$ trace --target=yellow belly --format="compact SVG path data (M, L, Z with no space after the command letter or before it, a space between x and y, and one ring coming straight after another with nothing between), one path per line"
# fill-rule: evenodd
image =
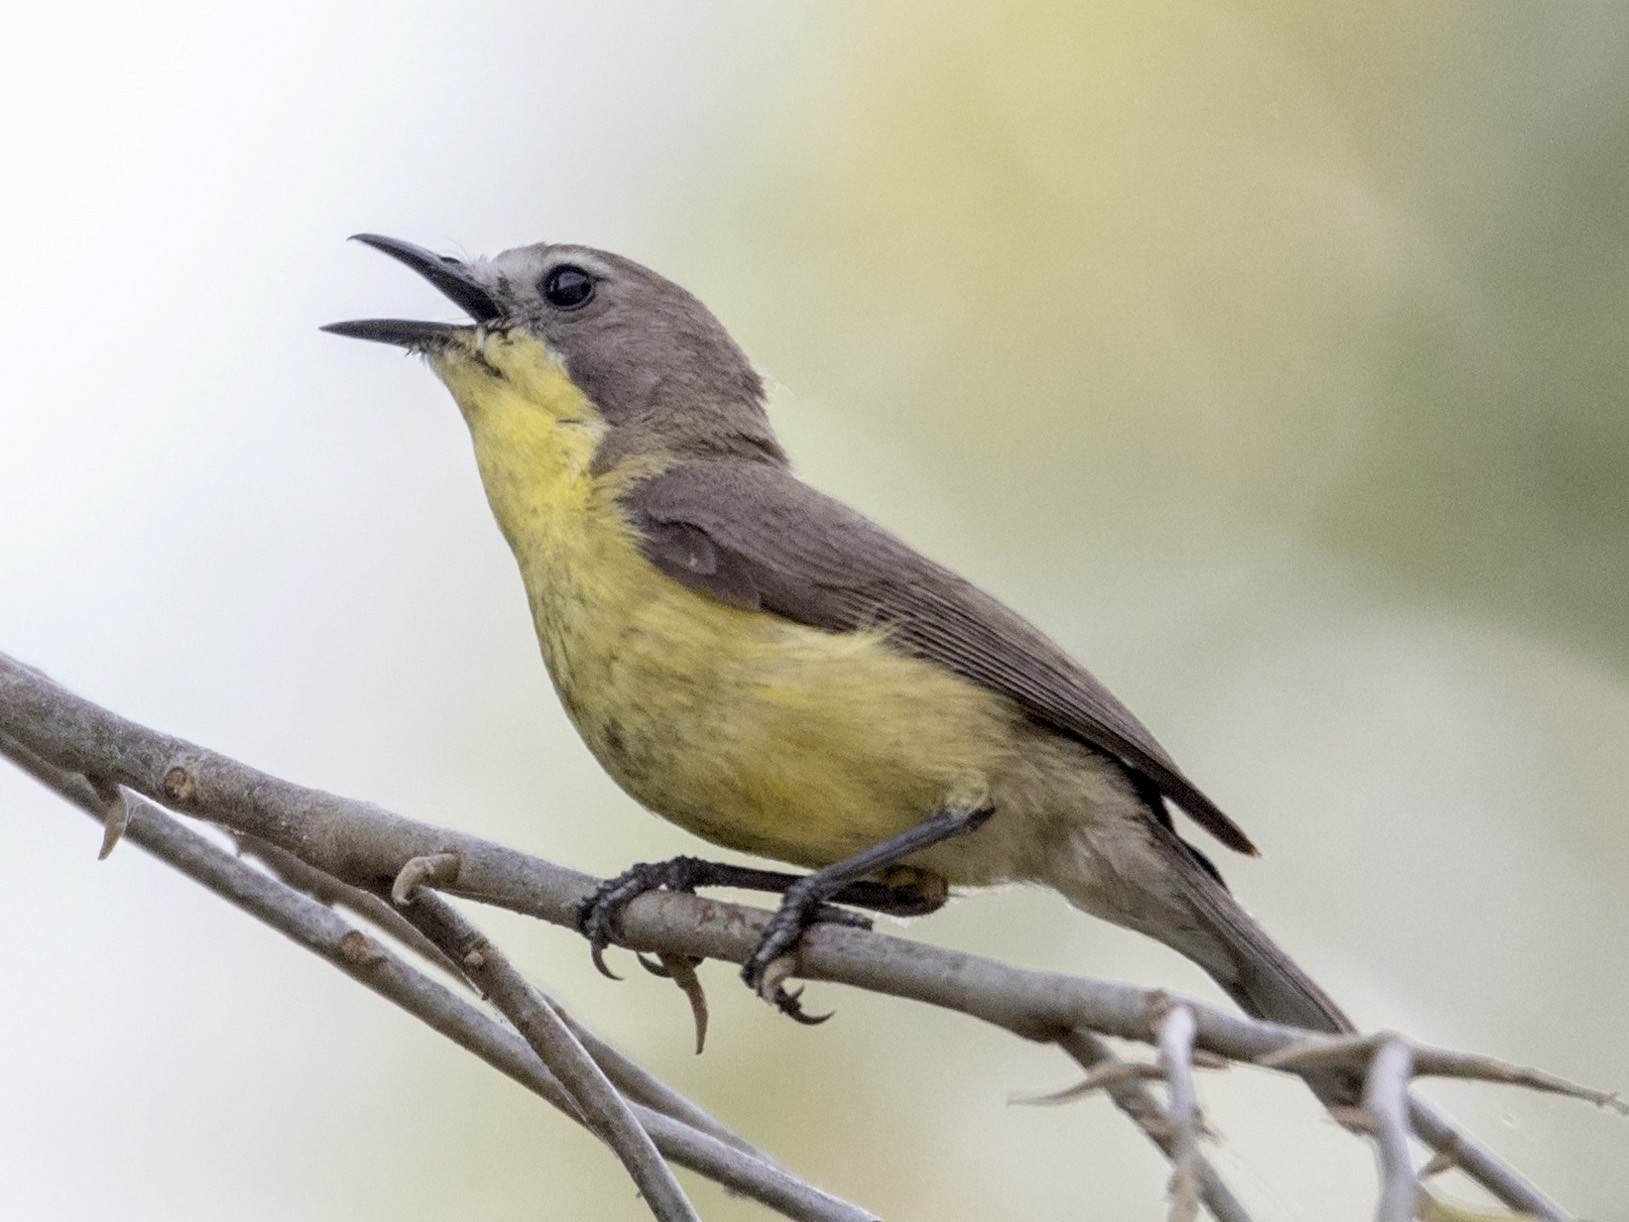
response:
M590 463L606 427L591 405L537 344L489 336L477 361L440 357L436 366L465 413L492 509L520 564L546 664L572 720L597 758L622 787L653 811L716 843L812 867L841 859L925 820L951 801L982 801L1009 764L1019 715L1008 701L931 665L893 650L880 632L834 634L719 603L676 582L646 562L616 500L617 491L641 472L627 467L595 477Z
M596 756L625 789L648 807L715 843L817 867L851 855L922 821L953 800L982 801L1012 714L1001 701L939 669L894 653L878 634L834 635L715 603L648 569L635 600L617 600L621 614L598 608L580 616L543 598L537 611L550 669L573 720Z
M649 808L716 844L816 867L851 855L924 820L952 800L981 800L1015 715L1005 701L926 663L896 653L878 632L835 634L717 602L669 578L645 560L615 506L612 484L590 495L583 517L552 529L528 586L540 644L560 697L587 745L620 786Z

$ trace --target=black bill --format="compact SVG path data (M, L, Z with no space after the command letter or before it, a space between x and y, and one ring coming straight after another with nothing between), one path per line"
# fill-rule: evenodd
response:
M440 255L404 241L373 234L356 234L353 238L398 260L420 274L479 323L494 322L503 316L503 312L489 292L460 260ZM394 319L367 319L329 324L320 329L334 334L411 348L422 348L444 342L459 328L452 324Z

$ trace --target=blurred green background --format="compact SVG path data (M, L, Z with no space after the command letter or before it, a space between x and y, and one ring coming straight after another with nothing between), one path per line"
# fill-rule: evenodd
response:
M7 274L0 298L0 647L120 711L280 773L602 872L697 844L640 811L597 771L552 699L512 563L488 517L456 410L418 363L316 333L334 318L451 313L430 288L343 237L362 228L474 254L548 238L608 246L655 266L707 300L773 380L775 420L804 473L1010 601L1104 677L1266 850L1261 862L1223 862L1237 893L1359 1020L1625 1087L1629 852L1620 762L1629 739L1629 14L1621 4L782 4L36 6L0 48ZM94 826L0 768L13 930L0 1006L0 1215L27 1219L643 1218L612 1158L503 1079L128 847L98 867ZM678 993L641 973L605 983L572 934L483 915L532 973L602 1031L807 1176L894 1219L1162 1218L1163 1164L1103 1101L1027 1110L1006 1099L1073 1080L1062 1058L961 1020L821 985L809 999L839 1016L814 1032L777 1019L712 965L713 1037L698 1060ZM1203 1083L1223 1168L1266 1220L1369 1217L1371 1160L1291 1085L1239 1071ZM1218 995L1177 957L1030 892L974 896L903 933L1032 965ZM1585 1108L1481 1086L1429 1092L1587 1218L1629 1212L1624 1126ZM705 1217L764 1216L696 1182Z

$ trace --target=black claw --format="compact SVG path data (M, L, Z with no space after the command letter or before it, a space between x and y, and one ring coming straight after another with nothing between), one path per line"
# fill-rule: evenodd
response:
M834 1011L816 1015L807 1014L803 1009L800 1000L805 990L801 987L794 991L779 988L772 1002L781 1013L803 1025L814 1026L822 1024L834 1016Z
M756 885L788 879L781 906L767 924L758 945L741 970L742 978L755 992L764 995L764 977L773 963L794 951L806 927L822 922L869 931L873 922L865 915L824 902L836 892L807 876L795 879L711 863L686 856L663 862L637 864L603 884L577 907L576 926L589 942L591 958L597 970L610 979L621 980L605 963L603 952L620 938L619 918L622 909L637 896L658 889L689 892L702 885ZM793 992L777 986L767 999L789 1017L807 1026L827 1022L832 1014L808 1015L800 1004L801 990ZM640 955L640 964L655 975L669 975L664 965Z
M750 988L761 993L765 975L772 964L795 949L807 927L814 924L833 924L870 931L873 922L861 914L796 897L789 897L769 922L752 954L743 966L741 976ZM788 998L783 989L774 1002L785 1013L805 1021L793 998ZM814 1021L824 1021L828 1014Z
M672 973L660 959L639 951L636 955L637 962L650 974L662 978L672 978Z
M641 894L660 889L688 892L706 878L707 863L696 858L680 857L663 862L635 864L615 878L603 882L595 892L580 903L576 913L576 927L589 941L592 961L601 974L613 980L622 980L604 962L604 951L619 936L618 919L622 909Z
M624 978L610 970L603 957L604 950L610 942L603 935L591 936L590 944L591 960L598 971L601 975L611 980L620 982Z
M576 916L577 929L588 939L592 963L600 973L608 979L620 981L622 978L612 971L604 961L604 951L610 945L615 932L613 920L615 910L611 906L617 886L622 880L618 879L605 884L592 896L579 905Z
M849 917L858 914L830 915L842 911L825 905L814 892L800 882L788 889L779 908L765 927L757 946L742 968L742 978L755 992L762 993L765 975L773 963L794 951L806 928L817 921L828 920L843 924L851 924ZM785 1013L804 1021L795 996L778 989L773 1003ZM869 922L859 917L867 926Z
M761 993L765 975L772 964L792 949L800 939L802 930L799 925L782 921L783 908L767 925L756 948L743 965L741 972L742 980L755 992Z

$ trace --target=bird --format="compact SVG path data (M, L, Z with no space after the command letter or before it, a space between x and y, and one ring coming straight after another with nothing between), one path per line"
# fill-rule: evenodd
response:
M634 866L589 897L578 916L599 967L622 906L647 889L753 885L782 895L742 973L748 985L793 1017L816 1022L783 985L805 930L817 920L860 921L844 904L903 914L932 912L953 893L1012 883L1047 886L1083 912L1156 939L1198 965L1249 1015L1314 1031L1350 1031L1346 1015L1238 903L1208 856L1178 833L1173 808L1227 849L1254 856L1254 843L1179 767L1139 719L1063 649L1001 602L796 475L768 417L764 379L722 324L691 292L631 259L589 246L542 242L467 261L373 233L354 238L414 270L470 316L467 324L382 318L328 324L327 331L420 353L450 392L468 426L487 500L518 564L546 667L569 718L599 764L638 803L707 841L809 871L756 870L688 856Z

